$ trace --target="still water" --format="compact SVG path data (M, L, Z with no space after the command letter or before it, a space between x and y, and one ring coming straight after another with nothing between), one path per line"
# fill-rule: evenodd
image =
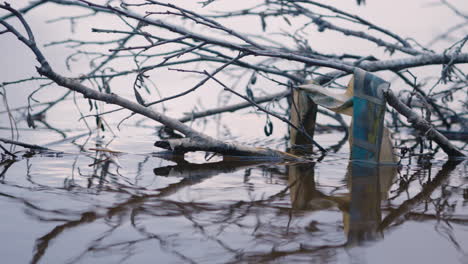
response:
M60 151L38 153L20 152L17 161L4 156L0 166L0 241L1 263L294 263L468 263L468 161L453 163L444 161L443 156L431 161L403 160L401 166L369 167L348 162L347 143L336 153L330 153L321 160L300 164L235 159L226 161L216 157L206 162L203 154L191 154L184 160L153 149L154 129L138 128L115 138L108 134L96 133L89 135L80 131L67 134L70 139L49 144L49 148ZM52 133L48 130L22 131L23 139L46 137ZM339 132L317 136L319 142L331 144L341 137ZM259 143L279 147L281 140ZM121 153L102 152L103 148L125 151Z
M70 99L48 114L46 118L51 124L37 122L38 130L27 129L24 109L15 114L21 141L48 146L52 151L38 153L26 152L18 146L17 160L3 155L0 160L0 263L288 263L468 263L468 160L449 164L442 153L432 160L417 158L403 160L401 166L374 168L348 162L349 148L341 132L319 133L316 139L322 146L333 149L324 158L313 156L313 162L301 164L233 159L224 161L217 157L206 161L204 154L194 153L183 159L159 152L152 146L157 137L152 123L126 122L116 138L110 131L88 133L80 117ZM373 0L364 8L356 6L355 1L343 1L343 5L371 20L403 35L413 37L425 44L458 22L451 11L432 5L432 1L381 1ZM276 123L273 136L267 139L263 134L265 116L250 118L244 112L227 116L219 126L212 120L196 128L220 139L233 139L256 146L265 146L283 150L287 128ZM17 40L4 38L1 44L4 50L0 70L0 81L10 81L35 76L34 60L18 45ZM50 14L69 14L70 10L50 6L27 16L41 44L66 39L70 27L67 23L44 26L44 21L51 19ZM381 51L356 42L319 36L313 39L315 45L327 53L358 52L377 54ZM165 96L174 94L174 89L185 89L193 85L191 79L174 78L167 70L155 73L158 85L168 90ZM39 84L30 84L7 89L11 108L27 105L27 97ZM71 53L54 46L46 55L65 73L64 59ZM204 90L199 94L210 108L216 104L218 90ZM46 102L64 93L63 88L52 88L36 99ZM8 118L0 118L0 137L11 138ZM169 111L192 111L192 106L179 101ZM115 89L123 89L133 99L128 83L122 81ZM85 25L77 30L88 37L91 30ZM114 130L122 116L109 121ZM252 26L245 21L239 27L243 32ZM80 107L86 115L89 107L85 100ZM466 0L450 1L466 8ZM444 44L433 48L441 52L448 46ZM102 20L95 24L113 28ZM81 73L79 68L69 75L77 76ZM467 149L465 142L458 142L457 146ZM414 72L429 73L426 68ZM240 1L230 1L236 8ZM121 153L107 152L102 149L110 149ZM274 87L266 86L272 94ZM13 4L27 3L19 0Z

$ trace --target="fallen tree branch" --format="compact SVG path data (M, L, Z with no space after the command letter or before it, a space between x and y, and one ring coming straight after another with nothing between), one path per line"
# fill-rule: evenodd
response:
M303 53L285 48L279 49L254 43L247 39L242 39L246 43L240 44L202 34L167 22L166 20L154 19L133 12L129 10L105 5L101 5L82 0L76 1L63 1L53 0L49 2L79 6L92 9L96 11L116 14L140 21L148 26L154 26L172 31L196 42L215 45L218 47L240 52L244 56L262 56L272 58L277 58L304 63L308 66L322 66L340 70L337 75L344 75L353 71L356 66L368 71L393 70L435 64L441 64L468 63L468 53L424 54L407 58L376 61L359 61L359 65L349 62L331 59L321 56L308 56ZM232 147L196 131L177 120L156 112L145 106L111 93L99 92L81 84L82 78L76 79L64 77L53 70L37 46L30 28L19 11L11 8L7 3L0 7L9 11L20 20L26 31L25 36L4 20L0 20L1 24L7 29L0 32L0 34L13 33L22 42L32 50L40 64L36 71L52 80L59 85L80 93L89 98L121 106L135 113L141 114L181 133L190 138L204 139L206 143L214 143L222 145L228 149L232 149ZM425 133L443 147L444 151L451 157L456 156L465 156L456 147L452 146L448 140L428 123L422 123L413 118L410 122L416 122L416 127ZM211 28L231 32L230 29L215 23L205 20L202 24ZM240 64L240 59L232 58L232 64ZM414 116L410 108L407 116ZM192 44L196 47L201 48L200 44Z
M246 53L251 55L277 58L304 63L310 66L321 66L335 69L350 73L354 71L355 65L351 63L326 59L319 57L310 57L289 49L280 49L268 48L264 46L257 47L257 46L238 44L222 39L212 37L172 24L165 20L148 18L148 16L139 14L127 9L122 9L110 6L97 4L84 0L80 0L76 2L61 0L54 0L51 2L64 5L79 6L93 10L97 12L112 13L124 16L158 28L162 28L181 35L198 42L204 42L232 50ZM360 68L371 72L385 70L397 70L428 65L444 64L451 63L455 64L460 63L468 63L468 53L450 54L434 54L426 53L424 54L398 59L394 59L375 61L364 61L359 64Z
M0 144L0 149L1 149L3 150L5 154L7 154L13 157L14 158L18 157ZM2 160L3 158L3 153L2 155Z
M422 118L414 112L405 104L397 98L393 92L388 88L384 93L388 104L401 114L406 117L409 123L415 128L428 138L434 140L443 150L451 159L454 158L464 157L466 156L443 135L438 131L426 120Z
M177 120L181 122L186 122L191 121L195 119L209 116L229 112L233 112L245 108L254 106L253 104L247 101L248 102L244 102L227 106L211 109L204 111L200 112L188 113L183 117ZM261 97L255 97L252 101L258 104L271 101L280 99L289 95L291 91L284 91L277 93Z
M92 99L123 107L133 112L140 114L171 128L185 135L185 139L175 147L171 149L179 152L183 151L183 147L188 146L185 151L193 151L197 150L206 151L211 151L223 154L233 154L255 156L266 156L289 160L303 160L302 158L279 151L265 148L257 148L230 143L226 143L199 132L177 120L155 111L149 108L112 93L104 93L90 88L80 83L79 79L67 78L55 72L37 46L31 28L21 14L7 3L0 4L0 8L7 10L14 14L20 21L27 34L27 38L11 25L5 21L0 20L0 23L6 28L6 32L12 33L33 52L41 67L36 67L39 74L47 77L60 86L64 87L81 94L86 98ZM170 144L158 143L154 145L167 148Z
M259 105L249 98L240 94L227 86L216 78L208 73L209 72L204 71L204 74L208 75L210 77L219 84L226 90L242 98L250 103L254 106L257 107L258 110L268 114L284 122L299 132L301 132L307 139L310 142L317 147L318 147L321 152L326 152L326 150L319 144L313 139L313 135L310 135L303 127L299 127L292 123L288 120L279 115L272 112Z
M288 153L270 149L268 148L260 148L237 144L235 143L229 143L219 142L216 140L209 141L204 138L190 137L192 138L187 138L171 139L156 141L154 145L158 147L172 151L176 153L183 153L193 151L200 151L213 152L225 155L242 156L251 156L253 155L265 157L281 158L287 160L306 160Z
M17 145L26 148L38 150L45 151L51 150L50 149L45 147L33 144L31 144L23 142L11 140L4 138L0 138L0 141L8 144Z

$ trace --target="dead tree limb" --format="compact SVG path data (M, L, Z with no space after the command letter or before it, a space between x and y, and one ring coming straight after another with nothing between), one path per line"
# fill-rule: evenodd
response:
M247 42L244 44L240 44L223 39L208 36L170 23L165 20L151 18L146 15L139 14L127 9L122 9L106 5L95 4L89 1L81 0L74 2L62 0L53 0L54 3L73 6L79 6L91 9L98 12L112 13L136 20L146 24L167 30L180 35L184 36L197 42L201 42L232 50L246 53L250 55L282 59L304 63L309 65L326 67L343 71L349 73L353 73L355 65L352 63L328 59L321 56L305 55L302 53L288 49L278 49L262 46L258 43L254 46ZM450 54L428 54L424 54L398 59L392 59L376 61L364 61L359 63L359 67L367 71L398 70L415 67L430 65L453 63L468 63L468 53ZM206 27L218 29L220 25L214 25L206 24ZM222 31L229 31L229 28L222 27Z
M31 144L23 142L12 140L11 140L4 138L0 138L0 141L8 144L20 146L26 148L43 151L47 151L51 149L45 147L33 144Z
M312 1L290 1L292 6L302 2L328 9L351 19L353 23L365 25L372 29L379 31L391 37L399 42L398 46L387 41L383 42L366 34L353 31L353 35L381 45L415 55L397 59L379 60L370 60L360 56L342 57L351 58L356 61L348 61L336 56L330 56L326 54L319 54L299 49L295 50L277 45L273 47L253 40L207 17L174 5L161 3L153 0L146 3L166 7L171 11L148 13L144 14L133 11L129 8L132 4L124 4L119 7L95 4L90 1L80 0L74 1L64 0L34 1L31 8L46 2L50 2L58 4L83 7L94 11L108 13L135 20L141 25L154 27L170 31L179 36L166 40L159 39L156 44L151 41L148 48L169 43L175 43L187 46L180 50L171 51L167 56L171 59L183 54L190 53L198 56L192 61L213 61L215 57L223 58L221 62L226 65L230 64L266 73L273 73L291 79L291 71L286 71L264 64L260 67L249 64L237 58L222 55L222 51L239 52L242 56L251 58L255 56L264 57L272 60L280 59L301 64L305 68L326 67L336 69L341 76L353 72L356 67L369 71L391 70L395 71L415 67L437 64L445 64L452 66L456 63L468 63L468 53L462 53L461 48L456 52L449 51L439 54L413 48L405 39L357 17L325 5L318 4ZM84 79L98 78L98 76L87 76L75 79L62 76L53 70L37 46L31 30L19 11L11 8L7 3L0 7L8 11L20 20L26 30L27 36L21 33L4 20L5 16L0 21L6 29L0 31L0 34L13 33L16 37L33 51L40 64L38 72L52 80L59 85L80 93L89 98L121 106L135 113L141 114L182 133L188 138L203 139L208 145L224 143L197 132L179 121L152 110L148 107L111 93L99 92L81 84ZM170 20L154 18L153 14L164 14L177 16L191 20L200 25L213 31L221 31L233 37L235 41L224 38L218 38L206 33L202 30L193 30L167 22ZM444 147L444 151L451 156L464 156L461 152L450 144L450 142L434 129L430 123L423 124L416 118L411 118L410 122L417 122L415 126ZM162 65L161 64L138 70L139 77L143 73ZM329 29L350 33L344 29L327 24ZM114 52L132 48L121 46ZM208 55L202 56L199 51L207 51ZM409 108L410 112L402 111L410 116L414 116ZM181 61L169 62L175 64L188 62ZM143 36L148 37L149 33L141 32ZM163 65L168 66L167 60L165 57ZM315 22L324 23L321 18ZM206 46L213 46L218 49L211 49ZM127 71L121 75L136 71ZM232 146L224 145L229 150ZM24 13L31 9L25 8ZM443 69L451 69L450 66ZM252 101L248 103L255 105Z
M270 149L268 148L259 148L233 143L225 143L217 140L198 137L188 137L190 138L172 139L157 141L154 145L158 147L172 151L176 153L183 153L193 151L200 151L213 152L225 155L242 156L257 156L279 158L287 160L294 160L298 161L305 160L297 156L288 153Z
M191 121L195 119L209 116L229 112L233 112L245 108L249 107L253 107L252 103L248 102L244 102L240 103L207 110L205 111L193 113L188 113L183 117L177 120L181 122L186 122ZM257 104L258 104L275 100L278 100L289 95L291 91L285 91L261 97L256 97L252 100Z
M466 156L443 135L438 131L426 120L422 118L414 112L405 104L397 98L393 92L389 88L384 92L388 104L401 114L406 117L409 123L415 128L428 138L434 140L443 150L451 159L456 158L464 157Z
M303 160L302 158L278 151L265 148L258 148L236 144L229 144L213 138L197 131L177 120L155 111L149 108L117 95L118 94L100 92L84 85L77 79L65 77L54 71L45 57L36 44L33 33L29 25L20 13L7 3L0 4L0 8L7 10L13 14L19 19L27 34L27 37L22 34L14 27L5 21L0 20L0 22L6 29L5 33L9 32L13 34L33 52L41 67L36 67L39 74L47 77L60 86L64 87L81 94L86 98L92 99L123 107L133 112L140 114L171 128L185 135L187 137L176 144L169 142L168 144L158 143L155 145L166 148L172 145L171 149L180 152L194 151L197 150L211 151L223 154L232 154L256 156L266 156L289 160Z

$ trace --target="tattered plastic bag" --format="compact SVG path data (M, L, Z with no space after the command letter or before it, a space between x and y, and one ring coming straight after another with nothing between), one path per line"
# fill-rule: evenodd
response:
M343 94L337 94L330 91L324 87L313 83L299 86L300 90L304 91L315 104L322 106L334 112L352 116L353 120L350 129L351 160L362 161L385 164L386 163L395 163L396 159L392 149L393 147L389 137L389 130L383 124L386 104L384 96L384 90L388 88L390 84L375 75L357 68L354 72L354 76L350 81L346 90Z

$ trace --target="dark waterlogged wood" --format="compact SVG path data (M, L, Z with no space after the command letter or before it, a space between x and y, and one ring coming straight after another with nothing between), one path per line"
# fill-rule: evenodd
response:
M253 156L266 157L275 159L279 159L301 161L306 161L306 159L284 152L267 148L252 147L235 143L227 143L215 140L203 138L178 138L174 139L160 140L155 142L155 146L172 151L176 153L182 153L194 151L200 151L213 152L225 155Z
M317 105L309 98L305 92L300 90L294 89L292 92L291 101L291 105L290 122L296 126L302 128L311 137L315 136L314 135L316 123L317 109ZM294 153L308 152L312 152L312 146L310 143L309 138L299 131L290 127L290 141L293 148ZM296 145L311 146L304 149L295 148Z
M0 141L5 143L20 146L26 148L43 151L47 151L51 149L45 147L34 144L31 144L23 142L12 140L4 138L0 138Z

